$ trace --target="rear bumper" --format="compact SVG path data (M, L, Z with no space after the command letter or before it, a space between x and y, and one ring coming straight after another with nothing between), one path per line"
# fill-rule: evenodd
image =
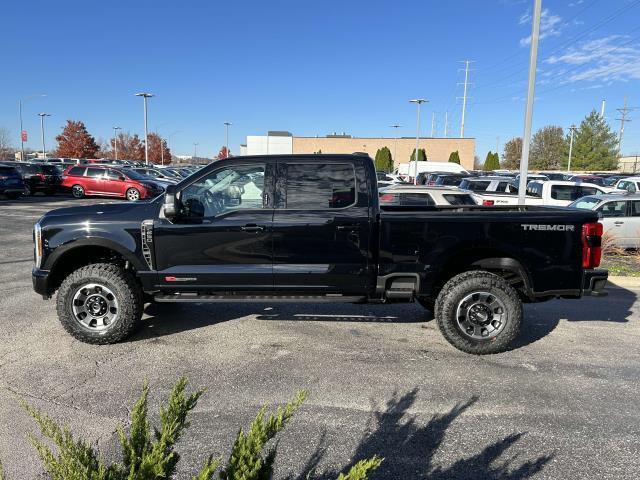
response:
M49 277L50 271L44 270L37 268L32 268L32 280L33 288L35 292L41 295L45 298L50 298L51 294L49 290Z
M588 296L607 296L605 289L608 277L608 270L604 269L591 269L589 270L585 270L583 276L583 295Z

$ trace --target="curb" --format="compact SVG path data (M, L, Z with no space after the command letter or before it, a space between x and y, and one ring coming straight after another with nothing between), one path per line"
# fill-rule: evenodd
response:
M627 288L640 288L640 277L615 276L608 276L608 283L612 286Z

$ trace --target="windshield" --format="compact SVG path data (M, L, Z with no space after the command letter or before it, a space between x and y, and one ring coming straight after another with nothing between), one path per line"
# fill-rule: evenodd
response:
M568 207L575 208L591 210L594 210L598 204L603 200L599 198L589 197L583 197L571 203Z

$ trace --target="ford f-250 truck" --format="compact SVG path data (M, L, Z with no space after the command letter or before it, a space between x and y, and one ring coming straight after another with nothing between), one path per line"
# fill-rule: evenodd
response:
M433 311L442 334L456 348L474 354L496 353L507 349L521 327L522 303L603 294L608 272L599 268L602 229L595 212L537 207L486 207L476 206L379 208L375 167L368 155L345 155L244 156L217 161L168 189L153 200L63 208L46 213L34 226L35 266L32 273L34 290L48 299L57 291L57 312L64 329L81 341L98 344L118 342L132 334L141 321L144 302L378 302L416 302Z

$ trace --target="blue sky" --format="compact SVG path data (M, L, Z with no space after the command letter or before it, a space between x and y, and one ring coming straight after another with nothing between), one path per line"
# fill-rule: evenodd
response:
M460 60L473 59L465 135L477 138L477 153L482 159L488 150L522 132L531 22L529 15L534 0L396 1L157 1L4 1L0 41L4 68L0 80L0 127L8 127L18 144L18 99L43 92L48 96L29 100L24 107L25 128L29 131L28 147L40 148L38 111L52 113L47 120L47 142L49 146L67 119L83 120L94 137L108 139L115 124L134 133L143 133L142 100L132 95L139 90L157 94L149 103L149 128L166 135L177 131L171 142L175 154L191 154L197 141L199 154L213 156L224 142L224 121L231 121L230 146L235 153L247 135L263 134L268 130L288 130L297 135L311 136L343 131L359 136L393 136L389 124L401 123L400 135L415 136L415 108L407 100L419 96L431 100L423 109L422 135L430 135L432 112L437 112L437 134L443 135L444 111L449 111L450 135L459 135L460 121L463 71ZM640 105L640 0L545 0L533 128L551 124L567 127L607 100L606 117L618 131L617 112L627 94L631 107ZM624 153L640 152L640 109L625 129Z

